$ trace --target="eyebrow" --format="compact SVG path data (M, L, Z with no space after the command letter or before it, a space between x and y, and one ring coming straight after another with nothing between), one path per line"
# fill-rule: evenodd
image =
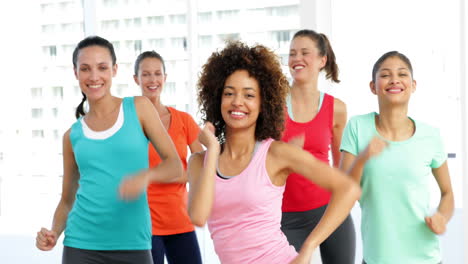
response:
M402 68L398 68L398 70L408 70L409 72L409 69L405 67L400 67ZM388 68L383 68L381 69L379 70L381 71L388 70L392 70Z
M307 51L310 49L306 48L300 48L302 49L297 49L303 51ZM290 51L296 51L296 49L290 49Z
M256 91L253 87L243 87L244 90L251 90ZM236 89L232 86L225 86L224 89Z

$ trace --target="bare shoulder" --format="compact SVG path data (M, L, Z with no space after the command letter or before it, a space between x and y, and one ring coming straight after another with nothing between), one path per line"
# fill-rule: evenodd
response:
M273 161L277 161L279 162L289 157L289 153L290 155L297 147L282 141L276 141L276 140L272 142L268 151L268 155L272 158Z
M148 106L152 105L149 99L143 96L135 96L134 99L134 103L137 108L141 108L150 107Z
M63 143L71 144L71 141L70 136L72 128L69 128L63 135Z
M346 113L346 104L341 100L335 97L334 100L334 111L340 113Z

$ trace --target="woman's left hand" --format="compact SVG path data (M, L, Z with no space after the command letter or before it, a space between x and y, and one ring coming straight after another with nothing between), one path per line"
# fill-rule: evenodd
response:
M437 212L431 216L425 217L425 221L427 226L429 227L431 231L438 235L443 234L446 230L446 224L447 222L445 218L441 213Z
M296 258L291 261L290 264L310 264L312 256L312 254L311 253L299 252L299 253L296 257Z
M137 199L139 195L145 191L148 185L149 181L149 173L148 171L144 171L135 175L125 178L121 183L119 189L119 194L121 199L126 200L133 200Z

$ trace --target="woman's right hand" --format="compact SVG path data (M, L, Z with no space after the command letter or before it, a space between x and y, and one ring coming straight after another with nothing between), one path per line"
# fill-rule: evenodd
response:
M207 148L215 147L219 147L219 143L217 138L214 133L215 133L215 128L211 122L206 122L204 127L200 132L198 138L199 142L205 146Z
M365 150L364 151L360 153L360 156L366 160L370 160L369 159L379 155L388 145L388 143L380 138L378 137L374 137L369 143Z
M57 233L54 231L49 230L45 228L41 228L41 229L38 233L37 231L36 243L36 247L41 250L46 251L53 249L57 242Z

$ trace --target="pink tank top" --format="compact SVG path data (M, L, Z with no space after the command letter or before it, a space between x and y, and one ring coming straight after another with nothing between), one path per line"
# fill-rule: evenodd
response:
M285 130L282 137L282 141L288 142L292 138L301 134L305 134L304 150L308 151L316 158L328 164L329 164L329 152L333 134L334 97L325 93L322 105L318 113L311 121L304 123L295 122L288 115L286 119ZM282 207L283 212L298 212L311 210L320 207L329 203L331 193L306 179L301 175L293 173L289 175L286 184Z
M297 255L293 246L289 245L287 239L280 229L281 213L281 205L285 186L275 186L271 181L266 169L266 156L273 139L265 139L258 147L246 169L236 176L229 179L223 179L216 175L215 182L215 197L211 214L208 220L208 225L217 255L223 264L247 264L251 263L262 264L285 264L293 260Z

